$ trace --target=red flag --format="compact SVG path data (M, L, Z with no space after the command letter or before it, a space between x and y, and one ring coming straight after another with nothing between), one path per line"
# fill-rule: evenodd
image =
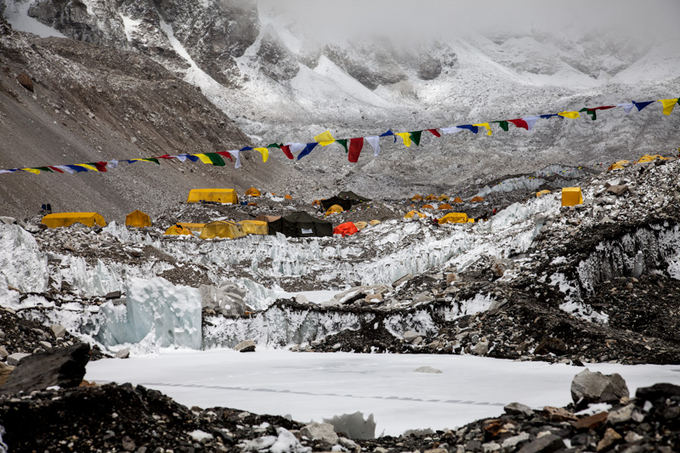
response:
M436 130L438 129L427 129L430 133L436 137L440 138L441 136L441 134Z
M160 156L158 156L158 158L167 159L171 159L175 158L175 156L171 156L167 154Z
M364 138L351 138L350 143L348 157L349 162L356 163L358 160L364 144Z
M587 110L606 110L611 109L616 107L614 106L598 106L600 107L590 108Z
M290 146L288 145L284 145L280 147L280 148L289 159L293 160L294 158L294 157L290 149Z
M104 161L101 161L92 163L97 169L98 171L103 172L107 172L107 166L108 162Z
M229 158L230 161L233 161L233 159L231 155L228 151L219 151L216 153L220 155L220 156Z
M47 168L51 168L50 169L59 173L63 173L65 172L60 169L54 166L50 166Z
M514 119L510 120L507 120L512 123L517 127L520 128L525 128L523 129L529 130L528 124L525 120L521 119Z

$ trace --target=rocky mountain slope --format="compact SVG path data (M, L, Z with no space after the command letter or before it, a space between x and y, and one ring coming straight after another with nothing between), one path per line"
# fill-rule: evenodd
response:
M238 127L197 90L143 54L75 41L55 38L41 38L13 31L3 21L0 45L3 65L0 74L0 127L3 137L0 165L5 168L21 165L41 166L188 152L211 152L232 147L247 140ZM243 186L266 179L270 170L255 163L238 173L230 167L217 169L203 165L154 164L138 163L129 168L113 170L105 174L82 174L75 176L56 174L43 174L37 177L27 173L4 175L0 187L3 214L24 217L36 213L42 203L51 203L54 210L99 211L106 215L122 215L138 207L159 214L169 205L185 199L189 189L201 186ZM31 84L29 90L16 80L22 74L26 75Z

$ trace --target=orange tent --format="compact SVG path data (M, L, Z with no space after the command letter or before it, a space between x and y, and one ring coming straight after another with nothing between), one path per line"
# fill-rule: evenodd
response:
M484 200L484 198L480 196L476 196L471 199L470 202L474 203L483 202Z
M138 210L135 210L126 216L126 226L132 227L136 227L140 228L153 226L151 220L148 214Z
M423 197L421 195L417 194L412 197L411 196L411 201L422 201L423 199Z
M438 197L438 201L442 202L445 201L449 201L450 199L450 197L446 195L441 195Z
M325 215L328 216L332 214L335 214L344 212L344 210L341 205L334 204L326 211Z
M254 187L250 187L245 193L246 196L257 197L261 196L261 192L256 188Z
M425 205L421 208L424 209L434 209L434 207L432 205L428 204Z
M464 202L461 197L455 197L453 201L453 203L458 204L462 204Z
M430 194L424 198L426 199L424 200L429 201L433 201L437 200L437 198L434 194Z
M294 198L291 195L287 194L283 197L287 200L291 200Z
M333 235L338 234L343 236L343 237L356 234L359 230L353 222L346 222L339 225L333 230Z
M446 203L439 205L438 208L440 210L452 210L453 208L450 204Z

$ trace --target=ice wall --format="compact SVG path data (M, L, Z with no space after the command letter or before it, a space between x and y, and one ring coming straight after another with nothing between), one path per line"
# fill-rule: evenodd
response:
M221 317L212 317L207 319L204 331L204 343L206 347L231 347L246 339L252 339L261 345L274 346L308 343L345 330L356 330L360 328L363 321L371 321L375 315L369 314L357 314L345 312L326 312L274 306L250 318L229 319Z
M48 283L47 256L40 251L38 245L33 236L18 225L12 225L0 224L0 286L10 286L17 289L23 293L38 293L46 291Z
M161 277L149 280L133 278L126 283L126 300L124 305L115 305L110 302L102 306L101 313L103 322L99 331L95 336L96 340L106 346L113 346L123 344L138 344L152 348L173 346L200 349L202 344L201 297L198 289L182 286L176 286Z

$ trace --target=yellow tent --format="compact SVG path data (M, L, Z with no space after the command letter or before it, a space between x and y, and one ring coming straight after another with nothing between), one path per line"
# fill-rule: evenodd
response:
M205 223L193 223L181 222L176 224L187 229L194 233L200 233L200 232L205 225Z
M203 239L228 238L233 239L246 236L240 225L233 222L221 221L217 221L206 224L201 231L200 238Z
M431 210L435 208L430 204L427 204L421 207L423 208L420 209L429 209Z
M450 199L450 197L446 195L441 195L438 197L438 201L442 202L451 200Z
M245 234L260 235L268 235L268 224L266 221L250 220L245 220L238 222Z
M80 223L87 226L92 227L96 224L97 225L103 227L107 225L105 220L100 214L93 212L67 212L65 213L56 213L45 215L42 220L43 224L50 228L67 227L72 225L75 223Z
M175 236L184 235L193 236L193 235L192 231L187 228L181 226L177 224L176 224L167 229L164 234L167 235Z
M458 204L462 204L464 202L461 197L455 197L453 201L453 203Z
M256 188L254 187L250 187L245 193L246 196L256 197L260 197L261 196L261 192Z
M444 216L438 220L438 224L459 223L468 223L469 221L467 214L463 213L449 213Z
M619 170L630 164L630 161L626 160L623 160L615 162L608 167L608 171Z
M578 187L568 187L562 189L562 206L572 206L579 205L583 203L583 199L581 189Z
M230 204L234 204L238 203L238 197L236 191L233 189L194 189L190 191L187 202L189 203L206 202L213 202Z
M381 223L379 220L372 220L368 223L372 226L373 226L377 225Z
M430 194L425 197L426 202L427 201L434 201L438 198L433 194Z
M413 211L409 211L404 217L406 219L411 219L415 217L416 216L420 218L425 218L426 216L425 214L412 210Z
M153 226L151 220L148 214L138 210L136 210L127 215L126 220L126 226L140 228Z
M411 201L422 201L423 199L423 197L421 195L417 194L412 197L411 196Z
M328 216L332 214L338 213L342 213L344 210L341 205L335 204L334 204L326 211L325 215Z
M549 190L542 190L536 193L536 197L540 197L544 195L550 194L552 192Z
M656 160L666 160L668 159L660 155L652 155L646 154L636 161L636 163L645 163L652 162Z
M454 208L450 205L451 204L446 203L444 203L438 206L439 211L440 210L450 210Z
M361 231L362 230L368 226L368 223L364 221L360 221L358 222L354 222L355 225L357 229Z

